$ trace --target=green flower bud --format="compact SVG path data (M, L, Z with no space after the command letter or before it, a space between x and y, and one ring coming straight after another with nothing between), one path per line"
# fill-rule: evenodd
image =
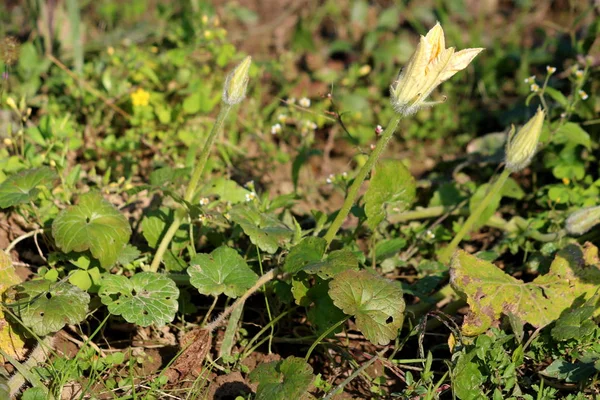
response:
M505 153L506 153L506 168L512 172L517 172L522 170L528 165L535 154L544 122L545 112L539 107L536 113L516 134L511 133L507 142Z
M226 104L233 105L240 103L245 97L247 85L249 80L248 73L251 62L251 57L247 56L228 76L225 83L222 99Z
M600 206L595 206L582 209L574 212L567 218L566 223L566 229L569 234L577 236L581 235L589 231L593 227L600 222Z

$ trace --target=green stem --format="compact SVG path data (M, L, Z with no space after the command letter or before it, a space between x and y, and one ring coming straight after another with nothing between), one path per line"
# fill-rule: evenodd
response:
M219 113L195 166L184 197L185 202L191 202L193 198L205 167L213 145L216 138L222 130L224 122L232 106L222 102L222 107ZM162 261L163 256L180 226L186 214L184 210L180 209L175 212L174 220L161 241L155 255L149 270L153 272L157 272Z
M474 211L465 222L448 246L440 253L439 260L443 263L449 262L459 244L462 240L471 230L480 217L483 212L488 206L493 198L502 188L510 174L510 170L504 169L500 176L498 178L491 186L486 195Z
M329 246L335 237L338 231L345 220L358 195L359 190L368 173L370 172L389 142L397 128L402 116L395 116L386 128L376 146L364 165L359 171L349 189L344 202L336 217L325 234L324 238Z
M320 342L338 327L349 319L349 316L347 316L341 320L334 325L329 328L318 337L313 343L309 349L305 357L305 361L308 362L309 359L312 352Z

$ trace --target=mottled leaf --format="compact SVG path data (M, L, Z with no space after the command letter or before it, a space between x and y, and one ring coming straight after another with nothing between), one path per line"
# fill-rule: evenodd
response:
M538 277L531 282L525 283L507 274L491 263L459 250L452 260L450 271L452 285L458 291L465 294L471 310L463 322L463 332L467 335L477 335L484 332L499 320L500 315L510 312L536 327L542 327L556 320L564 310L570 307L577 298L589 299L594 295L600 283L600 264L598 260L598 249L589 243L584 247L573 244L558 252L547 274ZM596 312L598 305L594 305Z
M36 199L40 191L39 187L44 186L49 188L57 177L56 173L48 167L26 170L10 176L0 184L0 208L7 208L12 206L29 202Z
M231 209L230 214L232 220L241 226L244 232L250 239L253 244L258 246L261 250L271 254L275 253L277 249L290 241L294 234L294 231L273 216L259 212L253 204L238 204Z
M120 275L107 275L102 280L99 295L103 304L107 305L110 313L116 315L120 315L128 322L143 326L155 324L160 326L172 321L178 308L178 301L179 291L174 281L163 275L151 272L142 272L134 275L130 278Z
M258 365L250 374L251 381L258 382L255 400L283 400L302 399L306 394L314 378L312 368L302 358L294 357L288 357L287 359Z

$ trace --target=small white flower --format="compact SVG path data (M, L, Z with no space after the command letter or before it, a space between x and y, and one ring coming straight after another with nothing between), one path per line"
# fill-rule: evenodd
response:
M578 93L582 100L587 100L589 96L585 91L581 90L580 89Z
M343 172L342 175L342 177L346 178L348 174L346 173L348 172Z
M250 192L245 195L246 202L249 202L255 199L256 197L256 193L254 192Z
M550 66L546 66L546 69L548 74L552 74L556 72L556 67Z
M296 100L295 97L290 97L289 99L288 97L287 103L290 104L295 104Z
M198 218L198 219L201 223L205 223L207 221L207 217L203 215L200 215Z
M567 113L565 112L564 112L560 114L560 117L563 119L567 117Z
M228 221L231 217L229 213L224 213L223 215Z
M383 129L381 125L377 125L375 129L375 133L378 135L380 135L383 131Z
M310 99L304 97L300 99L298 103L301 107L307 108L310 107L311 103Z
M375 144L371 144L370 147L371 150L374 150L376 146Z
M530 88L531 92L535 92L539 91L540 87L536 84L534 83L530 85Z
M531 83L535 82L535 76L531 76L529 77L524 79L524 82L528 84Z
M327 183L330 184L332 183L335 178L335 175L334 174L330 174L326 180Z
M271 127L271 134L274 135L281 133L282 129L282 127L278 122Z
M203 198L201 198L199 202L200 205L204 206L209 204L209 199L205 197Z
M285 124L287 122L288 116L284 114L279 114L277 118L277 120L281 123Z
M576 71L575 69L575 74L576 78L581 79L583 77L584 73L584 71L579 69L577 69Z
M253 189L254 185L254 181L252 180L249 181L244 184L244 187L248 188L252 187Z

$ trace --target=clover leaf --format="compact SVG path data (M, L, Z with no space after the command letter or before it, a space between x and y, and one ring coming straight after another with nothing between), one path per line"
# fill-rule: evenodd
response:
M405 167L403 163L397 160L383 160L378 163L373 176L369 182L369 187L364 197L368 226L373 229L384 220L386 215L385 210L386 204L396 212L402 212L409 208L416 196L416 184L414 179L409 170Z
M57 177L56 172L47 167L25 170L10 176L0 185L0 208L7 208L12 206L29 202L36 199L40 191L39 186L51 187L52 183Z
M174 281L163 275L152 272L140 272L130 278L120 275L108 275L103 278L100 286L99 295L103 304L107 305L109 312L114 315L120 315L127 321L144 327L152 324L163 325L172 321L178 308L178 301L179 291Z
M357 327L370 342L377 344L384 345L395 338L403 323L405 306L401 284L386 279L366 270L357 271L353 270L347 270L336 275L330 283L329 294L335 305L347 314L355 316Z
M69 207L61 212L53 222L52 229L57 246L64 252L76 251L81 252L90 250L93 256L100 261L102 268L108 268L116 262L131 234L131 229L126 218L121 214L97 192L91 192L82 196L78 205Z
M312 368L302 358L294 357L290 357L281 361L275 361L258 365L250 374L250 380L258 383L255 400L280 400L301 399L306 393L314 378Z
M60 330L67 324L76 324L85 319L90 299L89 294L72 284L64 282L55 283L45 280L33 280L21 284L12 288L16 302L15 311L25 326L31 329L36 335L43 336Z
M257 281L258 277L247 264L245 260L233 249L225 246L221 246L209 254L197 254L191 261L192 266L187 270L190 277L190 282L202 294L215 296L223 293L229 297L237 297L241 295Z

